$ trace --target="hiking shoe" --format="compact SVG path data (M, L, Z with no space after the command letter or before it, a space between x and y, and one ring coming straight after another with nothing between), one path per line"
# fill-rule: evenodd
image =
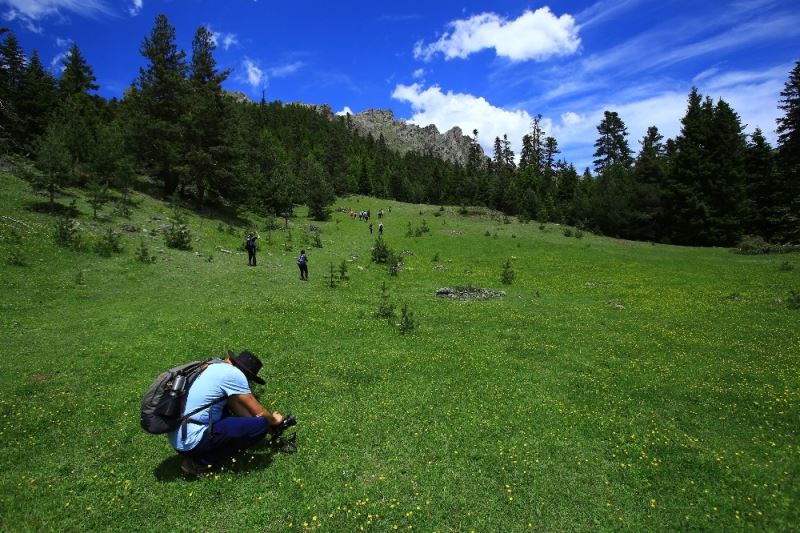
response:
M204 465L192 459L193 458L186 457L183 461L181 465L181 471L188 476L195 477L201 477L210 474L211 470L210 465Z

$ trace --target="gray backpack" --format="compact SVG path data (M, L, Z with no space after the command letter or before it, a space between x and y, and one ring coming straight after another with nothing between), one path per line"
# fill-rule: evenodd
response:
M181 416L186 404L186 397L192 384L199 375L206 369L209 364L220 363L221 359L214 358L206 361L194 361L168 370L160 374L147 390L141 401L141 425L144 430L153 434L163 434L177 429L194 415L207 408L226 399L224 396L185 415Z

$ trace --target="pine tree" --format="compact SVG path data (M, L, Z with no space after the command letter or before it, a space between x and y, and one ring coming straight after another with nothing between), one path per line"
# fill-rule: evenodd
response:
M19 141L24 128L24 120L19 110L23 80L25 69L25 58L24 53L14 33L7 30L0 30L7 33L5 39L0 45L0 103L0 148L17 152L23 151L23 144Z
M713 117L713 104L710 99L704 99L697 89L693 88L689 95L687 111L681 122L681 131L673 143L668 143L667 151L671 153L667 183L667 196L665 204L668 209L666 221L670 241L682 244L709 244L701 241L698 237L707 223L709 208L704 192L703 182L711 171L709 156L707 150L710 140Z
M51 118L57 106L57 82L51 74L45 70L40 60L38 53L34 50L23 75L20 99L18 103L18 108L24 120L24 127L20 141L23 146L31 146L36 139L44 133Z
M600 174L613 165L619 165L626 169L630 168L632 161L631 152L627 140L627 130L624 123L616 112L605 111L603 119L597 128L600 136L595 143L596 150L594 156L595 171Z
M303 170L303 174L306 180L306 193L310 216L316 220L326 220L329 216L329 207L335 199L333 189L327 180L322 166L311 153L304 161Z
M34 187L48 190L51 211L54 206L56 192L69 183L72 160L66 142L67 133L63 125L54 121L47 129L45 133L40 139L37 146L36 161L36 166L42 173L34 183Z
M761 236L769 240L773 239L780 231L783 221L787 215L781 176L776 164L776 153L769 144L760 129L756 128L750 139L747 149L745 163L748 203L747 229L749 233Z
M183 126L189 181L194 185L198 206L203 207L207 191L212 190L220 196L229 196L232 189L227 182L231 175L230 170L231 152L226 143L225 130L228 115L225 104L221 85L231 71L218 72L213 54L215 47L211 34L205 26L201 26L196 32L192 44L192 57L189 75L189 85L188 106L191 111L184 116Z
M632 176L634 183L634 207L637 212L637 230L630 236L646 240L658 240L663 233L660 224L663 218L662 205L666 176L666 151L663 141L663 137L655 126L650 126L640 143L641 148L636 158Z
M187 91L185 77L187 69L184 52L178 50L175 44L175 29L164 15L159 15L149 36L144 39L140 52L148 61L146 67L140 68L139 76L128 95L132 101L130 106L132 130L135 136L134 141L140 160L148 166L162 183L166 193L171 195L179 185L179 167L183 153L181 119L185 109Z
M778 146L778 162L781 175L781 183L779 187L785 200L778 206L785 214L774 234L777 239L794 242L800 241L800 59L790 73L781 96L779 107L785 114L777 120Z
M78 93L86 93L97 90L100 87L95 83L96 79L91 68L83 57L77 44L73 42L66 57L63 62L64 69L58 83L61 98L65 100L71 96Z
M745 175L746 138L743 132L744 128L737 113L725 101L720 99L714 108L713 119L708 156L711 161L711 172L706 181L708 188L705 192L710 210L710 215L706 232L708 242L717 245L731 246L736 244L741 236L746 214Z

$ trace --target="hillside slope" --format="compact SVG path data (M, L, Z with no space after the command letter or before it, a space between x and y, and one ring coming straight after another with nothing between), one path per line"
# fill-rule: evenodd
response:
M725 250L652 245L588 235L567 237L564 227L504 221L485 211L406 204L366 197L342 198L329 222L308 221L299 207L287 227L266 231L263 220L249 213L187 213L192 251L168 249L159 229L173 222L171 206L138 191L129 219L105 207L97 221L80 190L58 200L65 207L74 199L82 249L57 247L52 240L53 215L41 212L44 200L19 179L0 173L0 331L6 356L0 360L0 508L3 530L105 530L196 529L210 531L317 529L333 531L412 529L450 531L737 529L744 524L762 530L788 530L800 521L800 457L796 433L800 402L797 348L800 343L800 312L785 305L790 288L800 288L798 256L740 256ZM299 453L284 456L264 447L251 451L212 477L194 482L181 478L178 458L163 438L146 434L137 426L140 395L160 371L185 361L223 354L248 348L264 358L267 386L254 389L268 407L297 414ZM397 278L369 259L375 240L366 223L351 218L347 209L385 209L385 241L404 261ZM434 295L441 287L483 287L506 291L505 297L476 301L445 300ZM240 245L249 228L261 231L258 268L249 267ZM123 251L106 259L91 248L110 229L120 232ZM389 321L375 317L384 284L398 315ZM309 254L310 282L299 282L294 258L303 246ZM418 327L403 336L398 325L403 304L412 311ZM500 284L503 263L510 259L514 284ZM156 260L148 265L135 259L142 242ZM349 279L328 282L344 263Z

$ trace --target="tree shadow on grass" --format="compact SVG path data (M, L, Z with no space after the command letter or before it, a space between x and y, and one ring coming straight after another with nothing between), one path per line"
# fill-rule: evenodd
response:
M219 467L212 470L213 473L219 473L230 472L245 475L251 472L266 469L271 465L277 453L289 454L280 450L280 445L267 443L244 451L234 456L235 462L228 459ZM202 479L185 475L180 468L184 458L180 455L172 455L161 462L154 470L154 475L157 480L164 483L174 482L178 480L197 481Z

